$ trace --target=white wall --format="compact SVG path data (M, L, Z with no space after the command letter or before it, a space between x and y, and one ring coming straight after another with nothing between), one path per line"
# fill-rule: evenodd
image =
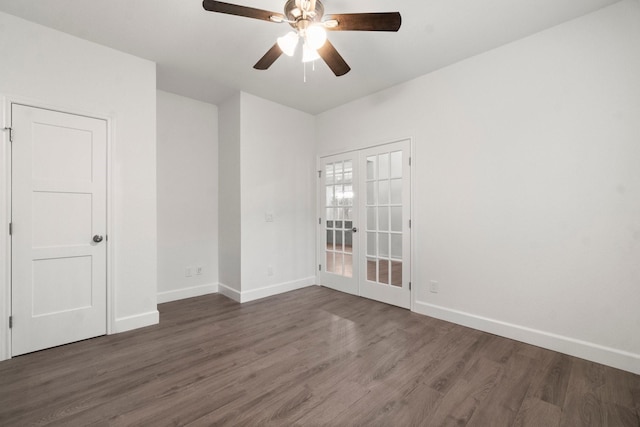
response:
M241 204L242 230L241 234L242 258L242 301L249 300L309 285L315 284L315 178L315 155L314 116L246 93L241 93ZM266 222L266 215L272 215L274 221Z
M625 0L610 7L317 116L318 151L321 155L411 136L415 142L414 225L415 252L413 281L416 311L640 373L640 309L640 114L640 6L637 1ZM429 293L427 283L431 280L440 281L440 293Z
M240 302L244 302L315 284L314 260L315 256L315 159L314 116L241 92L220 105L220 191L219 195L220 215L220 292ZM271 216L272 221L266 221L267 215Z
M156 232L156 199L155 102L156 96L154 63L125 54L5 14L0 12L0 50L3 58L0 62L0 95L17 96L44 105L69 111L110 117L112 121L111 133L113 202L111 208L114 228L109 232L113 271L114 303L112 316L114 332L157 323L156 296L157 283ZM0 185L0 221L7 223L7 181L4 175ZM3 270L8 238L5 227L0 227L0 242ZM8 142L5 138L1 152L2 172L6 171ZM7 271L0 271L0 290L8 289ZM0 334L5 334L7 313L0 313ZM3 292L1 305L4 310L6 296Z
M218 108L214 105L158 90L157 95L157 181L158 249L158 303L216 292L218 288ZM186 268L191 268L191 277L186 276ZM201 274L197 274L197 267L201 267Z
M240 93L237 93L219 106L219 166L218 170L219 178L219 276L220 292L235 299L239 299L241 288L241 220L240 177L241 166L240 155Z

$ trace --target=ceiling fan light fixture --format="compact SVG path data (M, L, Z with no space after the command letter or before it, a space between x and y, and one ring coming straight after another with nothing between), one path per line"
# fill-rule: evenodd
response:
M305 40L311 49L316 50L323 46L327 39L327 35L326 31L323 26L319 25L310 25L305 32Z
M320 57L316 50L309 47L308 43L304 42L303 49L302 62L305 63L313 61L314 61L321 58Z
M282 36L277 39L277 43L282 52L288 56L293 56L296 47L298 42L298 33L291 31L286 34L286 35Z

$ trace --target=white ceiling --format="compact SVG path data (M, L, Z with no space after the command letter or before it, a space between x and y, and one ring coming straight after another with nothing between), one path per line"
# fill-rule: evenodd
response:
M238 89L313 114L381 90L524 37L614 3L620 0L369 0L324 0L325 13L383 12L400 11L403 21L399 33L375 32L330 32L328 37L352 68L345 76L335 77L324 63L317 61L314 71L307 67L307 82L303 83L303 66L298 59L282 56L266 71L253 70L253 65L273 44L276 38L290 30L288 25L203 11L201 0L0 0L0 10L157 63L157 84L159 89L217 104ZM229 2L282 13L285 0L224 0Z

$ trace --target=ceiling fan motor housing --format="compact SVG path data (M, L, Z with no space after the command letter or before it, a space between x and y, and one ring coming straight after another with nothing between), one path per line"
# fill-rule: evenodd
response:
M299 29L299 21L305 20L303 12L299 5L299 4L305 0L287 0L287 1L284 7L284 11L285 15L290 22L290 25L294 28ZM310 15L307 14L306 19L309 23L314 22L319 22L324 14L324 7L320 0L316 0L315 5L314 14Z

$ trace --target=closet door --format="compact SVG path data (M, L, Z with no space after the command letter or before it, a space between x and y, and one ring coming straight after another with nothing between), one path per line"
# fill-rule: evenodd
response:
M12 109L13 142L12 150L12 356L106 334L106 185L107 125L103 120L21 105L13 104Z

